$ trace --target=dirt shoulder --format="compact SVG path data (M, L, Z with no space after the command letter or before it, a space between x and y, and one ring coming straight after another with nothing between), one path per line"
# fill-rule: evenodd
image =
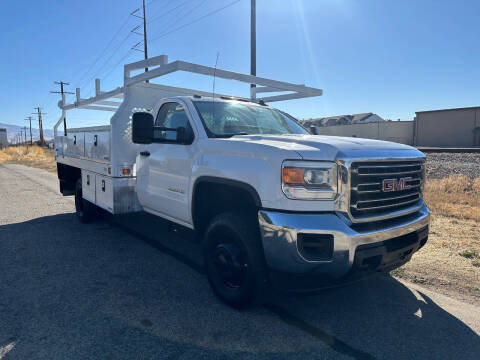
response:
M429 240L425 246L413 256L410 262L392 272L394 276L423 286L458 299L469 301L480 305L480 177L475 177L476 174L469 174L453 175L447 171L445 177L439 179L428 177L425 192L425 199L432 212ZM436 176L446 172L432 171ZM427 157L427 169L432 165ZM440 164L433 163L435 170Z
M415 283L452 297L471 303L480 304L480 223L474 220L460 219L433 214L428 242L420 251L414 254L410 262L392 272L395 277Z

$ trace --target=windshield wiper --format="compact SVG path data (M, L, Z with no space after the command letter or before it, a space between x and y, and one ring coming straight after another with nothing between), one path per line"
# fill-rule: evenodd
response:
M248 133L244 132L239 132L237 133L218 134L215 134L214 137L217 138L228 138L232 137L236 135L249 135Z

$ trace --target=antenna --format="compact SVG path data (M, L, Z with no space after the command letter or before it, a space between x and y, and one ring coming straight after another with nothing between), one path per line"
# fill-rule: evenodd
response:
M213 80L213 85L212 96L214 99L215 91L215 87L216 73L217 67L219 56L219 52L217 52L216 60L214 69Z
M215 87L216 73L219 56L219 52L217 51L216 61L215 64L213 77L213 81L212 98L212 116L214 122L215 120L215 105L214 101L215 97Z

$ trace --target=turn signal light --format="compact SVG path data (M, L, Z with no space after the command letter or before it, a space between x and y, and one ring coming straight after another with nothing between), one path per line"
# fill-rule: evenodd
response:
M130 169L126 168L123 168L122 170L122 174L125 175L129 175L130 173Z
M285 167L282 170L282 175L283 183L286 184L304 184L304 177L305 169L301 168L297 168Z

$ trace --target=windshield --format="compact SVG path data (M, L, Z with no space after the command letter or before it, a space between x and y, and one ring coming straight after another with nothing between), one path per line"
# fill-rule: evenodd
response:
M227 137L235 135L262 134L308 134L308 132L291 118L284 115L279 111L266 107L238 102L210 101L193 101L200 115L205 128L209 137Z

